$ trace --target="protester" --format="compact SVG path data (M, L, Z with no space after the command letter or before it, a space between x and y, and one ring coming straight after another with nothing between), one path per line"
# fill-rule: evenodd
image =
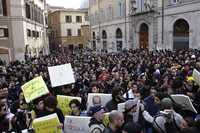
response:
M58 107L57 109L57 101L55 97L53 96L49 96L45 99L44 104L44 111L42 112L42 116L40 117L51 115L49 114L53 114L56 113L61 124L62 123L64 126L64 116L62 112Z
M98 105L90 107L88 114L93 118L90 119L89 128L89 133L102 133L104 130L105 126L103 124L104 112L105 112L103 107L101 105Z
M119 133L123 132L121 130L124 123L124 117L122 113L118 111L114 110L109 114L109 119L110 123L108 127L105 129L103 133Z
M70 115L75 116L84 116L87 115L83 112L81 112L81 104L79 100L75 99L74 99L70 101L69 105L72 111Z
M166 113L161 104L163 99L168 97L172 99L171 95L182 94L188 96L199 114L200 108L200 92L199 83L192 76L194 69L200 71L200 50L191 49L178 51L164 50L155 50L149 51L144 49L124 50L118 53L97 53L87 49L70 52L62 54L60 53L54 53L44 56L29 58L24 62L14 61L7 65L2 62L0 70L0 97L4 95L4 100L8 109L6 112L12 112L17 120L18 123L25 123L26 119L21 119L33 110L36 115L33 119L48 115L56 112L62 124L64 121L64 116L60 114L63 113L58 109L55 96L52 100L38 100L42 98L34 100L29 103L26 103L21 87L23 85L27 82L38 76L42 76L47 86L51 96L63 95L70 96L81 97L81 108L73 108L76 103L71 105L74 115L80 114L87 109L87 101L88 93L103 93L112 94L112 100L107 102L105 106L107 112L111 112L113 110L117 110L118 103L123 103L129 100L133 100L138 99L137 108L135 106L136 112L132 110L128 113L125 114L125 126L127 123L127 116L133 111L133 121L137 124L142 126L142 129L151 129L156 126L154 124L146 124L146 119L153 123L155 116L157 121L161 118L161 128L165 129L163 122L165 118L162 112ZM64 64L71 63L74 72L75 80L74 84L60 86L55 88L52 88L48 72L48 67ZM176 124L182 129L184 124L179 125L181 123L185 123L184 121L187 120L189 126L196 128L190 121L194 121L197 113L191 112L191 107L184 107L175 103L178 101L173 101L173 107L166 110L172 110L173 114L177 117L178 121L183 121ZM96 107L99 104L106 99L95 97L91 100ZM12 128L22 129L29 126L24 125ZM144 132L153 133L148 131L143 130ZM170 122L165 126L170 126ZM161 131L157 130L158 132L162 133Z
M165 133L175 133L179 132L183 129L187 127L187 123L186 122L180 114L176 113L173 109L173 104L171 100L172 99L166 98L165 98L161 101L162 107L163 105L163 110L159 112L161 113L156 117L155 118L153 123L156 130L160 133L160 132Z
M125 106L124 117L125 123L132 122L133 122L133 112L134 114L137 110L137 108L138 100L136 99L132 100L129 100L125 102Z
M106 106L107 111L109 112L113 110L117 110L117 106L120 102L121 103L125 101L123 97L123 95L122 88L117 88L117 87L113 89L112 92L112 100L107 103Z

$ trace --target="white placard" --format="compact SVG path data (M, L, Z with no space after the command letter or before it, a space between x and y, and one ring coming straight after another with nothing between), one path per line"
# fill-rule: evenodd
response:
M193 111L191 112L197 113L197 112L192 103L189 97L185 95L179 94L175 94L177 95L171 95L171 96L174 101L175 102L183 107L183 109Z
M118 106L118 111L120 112L124 112L125 110L125 103L119 103Z
M87 106L87 110L89 110L89 107L92 106L93 106L93 104L92 100L94 96L99 96L101 99L101 105L104 106L105 106L107 102L109 102L112 98L112 94L97 93L89 93L88 95Z
M74 73L72 69L71 64L66 64L57 66L49 67L48 68L48 69L50 77L52 87L55 87L69 84L74 83L75 83Z
M74 116L65 116L64 131L66 133L88 133L89 131L89 125L91 117Z
M195 69L193 71L193 76L192 74L193 77L195 82L200 86L200 72Z

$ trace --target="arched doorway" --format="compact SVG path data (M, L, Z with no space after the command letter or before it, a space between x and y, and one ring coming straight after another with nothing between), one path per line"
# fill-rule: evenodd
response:
M122 35L123 37L121 29L119 27L116 31L116 43L117 51L122 51L123 46Z
M103 46L103 50L106 51L107 49L107 34L105 30L103 30L102 33Z
M0 47L0 58L2 61L6 61L6 63L9 63L10 59L9 53L9 49Z
M96 50L96 35L94 31L92 37L93 38L92 41L93 39L92 44L92 49L95 50Z
M139 36L139 42L140 48L145 49L147 49L149 46L149 29L147 24L143 23L142 23L140 27Z
M177 20L174 24L173 29L174 30L173 33L173 49L176 50L188 49L189 47L189 26L188 22L183 19L181 19Z

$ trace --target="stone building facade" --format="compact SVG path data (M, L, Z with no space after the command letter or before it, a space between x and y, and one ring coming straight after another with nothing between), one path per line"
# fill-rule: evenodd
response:
M45 0L0 0L0 55L1 59L6 60L7 62L15 60L24 60L25 56L37 56L41 53L46 54L48 54L48 45L47 28L46 21L45 17L47 13L46 2Z
M64 10L59 10L49 13L48 18L49 22L49 26L51 30L50 45L51 49L58 49L62 48L63 50L66 49L70 49L72 50L78 48L82 48L87 47L87 46L89 42L89 25L88 14L88 10L84 9L62 9Z
M200 0L90 0L90 4L89 8L91 27L91 47L94 49L106 49L109 51L118 51L125 48L146 48L151 50L154 49L177 49L200 48L200 39L199 35L200 31L200 27L197 25L200 21ZM117 36L117 31L121 31L122 37L118 39ZM106 33L107 36L102 35ZM122 42L122 47L120 42L120 41Z

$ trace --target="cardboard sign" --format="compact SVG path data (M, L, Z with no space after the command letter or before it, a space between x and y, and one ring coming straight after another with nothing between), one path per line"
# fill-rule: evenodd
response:
M64 115L69 115L71 112L71 108L69 106L70 101L74 99L76 99L80 101L81 103L81 98L79 97L75 97L67 96L57 95L58 106L62 111Z
M69 84L74 83L75 83L74 73L72 69L71 64L66 64L57 66L49 67L48 66L48 70L51 82L52 87L55 87Z
M35 131L35 133L62 133L62 130L56 127L60 126L58 125L60 124L57 114L51 114L53 115L49 115L44 117L38 118L34 120L33 121L33 128Z
M88 96L87 105L87 109L88 111L90 107L94 105L93 104L92 100L94 96L99 96L101 99L101 105L104 106L105 106L107 102L109 102L112 98L112 94L108 94L98 93L89 93Z
M46 85L42 77L40 76L41 77L37 77L26 83L21 87L25 98L26 102L29 103L33 100L38 98L49 93L49 90L48 90Z
M195 69L193 71L193 76L192 74L193 77L195 82L200 86L200 72Z
M191 112L197 113L197 111L194 107L192 103L190 98L188 96L180 94L175 94L177 95L171 95L171 97L174 101L175 102L178 104L179 104L184 108L182 109L193 111Z
M88 133L89 131L89 125L91 117L87 117L75 116L67 116L65 117L65 121L64 132L67 133Z

